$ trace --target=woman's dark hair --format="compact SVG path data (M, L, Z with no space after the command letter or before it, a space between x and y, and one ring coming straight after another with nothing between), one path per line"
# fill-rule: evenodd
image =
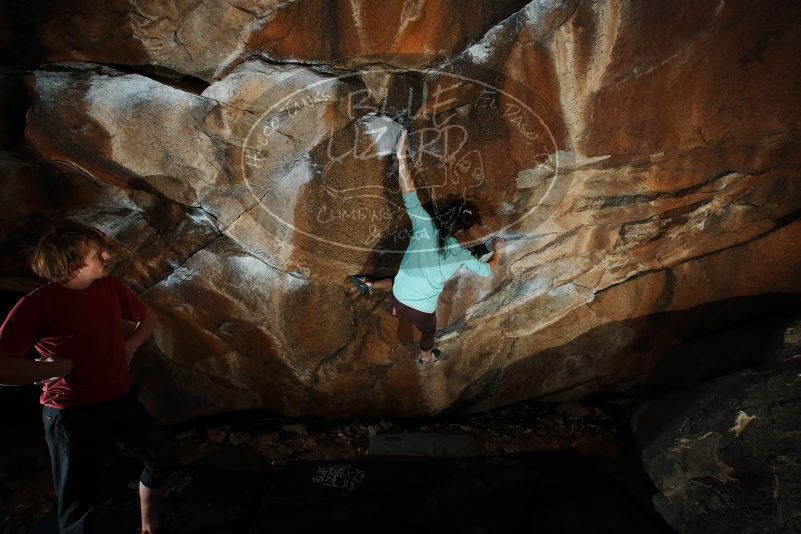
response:
M437 230L438 234L438 251L444 258L447 254L448 250L447 243L448 239L461 230L468 230L474 226L481 224L481 220L477 210L473 207L471 203L463 201L451 201L446 203L440 208L436 204L432 204L434 215L432 219Z

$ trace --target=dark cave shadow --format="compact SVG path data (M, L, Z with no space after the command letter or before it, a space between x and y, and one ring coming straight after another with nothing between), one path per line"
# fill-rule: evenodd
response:
M545 371L568 374L566 355L592 357L599 340L613 337L621 326L638 330L641 334L627 347L630 355L613 376L592 379L563 390L547 392L541 397L562 396L577 388L588 388L588 394L576 396L589 399L622 397L645 399L659 397L676 390L689 388L709 380L744 369L769 367L775 363L787 325L801 316L801 293L771 293L753 296L732 298L700 305L687 310L664 312L597 327L560 346L543 351L534 356L488 372L474 380L459 396L445 413L475 411L486 398L501 394L505 405L532 398L530 383Z

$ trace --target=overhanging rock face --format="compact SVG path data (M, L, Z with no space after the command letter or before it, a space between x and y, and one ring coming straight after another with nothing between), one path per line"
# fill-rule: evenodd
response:
M9 250L55 215L89 222L110 233L129 253L117 270L159 314L163 322L137 368L146 401L166 422L235 409L266 408L285 415L375 413L416 416L451 409L485 409L530 397L575 398L600 391L624 389L640 382L669 347L704 324L668 323L661 319L740 297L801 293L801 198L799 133L799 7L716 4L674 6L675 24L666 25L658 5L615 2L476 3L472 12L460 2L406 2L395 12L376 2L352 2L340 10L325 2L253 2L242 4L136 2L134 8L81 11L81 2L67 2L62 8L72 32L55 34L48 14L28 21L40 29L37 61L47 61L32 76L26 140L48 167L3 155L5 203L15 206L2 220ZM391 315L385 294L353 299L346 294L348 274L392 275L408 241L408 225L396 183L396 165L386 149L391 130L381 115L405 116L411 125L414 174L425 199L467 198L482 207L482 236L508 235L505 263L489 280L463 275L448 283L438 310L441 345L446 361L420 369L411 331ZM129 28L131 37L122 48L101 47L99 28ZM6 265L6 287L17 287L19 264ZM725 323L726 305L721 305L712 322Z

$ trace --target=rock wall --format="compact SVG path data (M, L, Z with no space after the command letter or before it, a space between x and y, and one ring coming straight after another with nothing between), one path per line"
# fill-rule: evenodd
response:
M139 356L136 369L146 402L165 422L236 409L265 408L283 415L378 413L404 416L489 408L527 398L571 399L640 385L674 344L748 310L750 299L801 293L801 192L799 151L801 7L791 2L673 2L608 1L456 2L449 0L410 0L400 3L303 1L177 2L72 0L23 9L6 5L0 25L1 58L17 67L2 74L0 92L26 82L30 99L24 141L4 143L3 168L3 288L22 289L32 283L18 250L56 217L94 223L120 243L116 273L137 289L163 320L150 347ZM346 294L348 274L391 275L408 241L408 223L400 202L386 114L409 122L415 177L427 201L464 197L481 206L483 225L475 240L499 233L510 239L504 264L489 280L463 275L447 284L438 308L439 343L446 360L435 366L417 367L413 332L391 315L385 294L353 299Z
M801 508L798 503L800 456L796 426L799 415L799 388L801 357L801 324L797 317L784 328L772 327L780 345L767 352L776 358L773 364L711 380L698 387L677 392L645 404L633 420L646 470L658 489L654 502L656 509L676 531L690 533L717 532L795 532L801 528Z

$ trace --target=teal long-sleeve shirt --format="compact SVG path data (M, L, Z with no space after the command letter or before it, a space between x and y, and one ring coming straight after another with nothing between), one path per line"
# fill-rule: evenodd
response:
M470 252L463 248L455 238L449 237L446 244L447 251L444 256L438 249L437 231L429 215L422 206L415 191L403 195L404 204L412 223L412 233L410 241L393 284L393 293L397 300L410 307L426 313L435 313L438 298L447 280L462 267L483 277L488 277L491 273L489 266L475 258Z

